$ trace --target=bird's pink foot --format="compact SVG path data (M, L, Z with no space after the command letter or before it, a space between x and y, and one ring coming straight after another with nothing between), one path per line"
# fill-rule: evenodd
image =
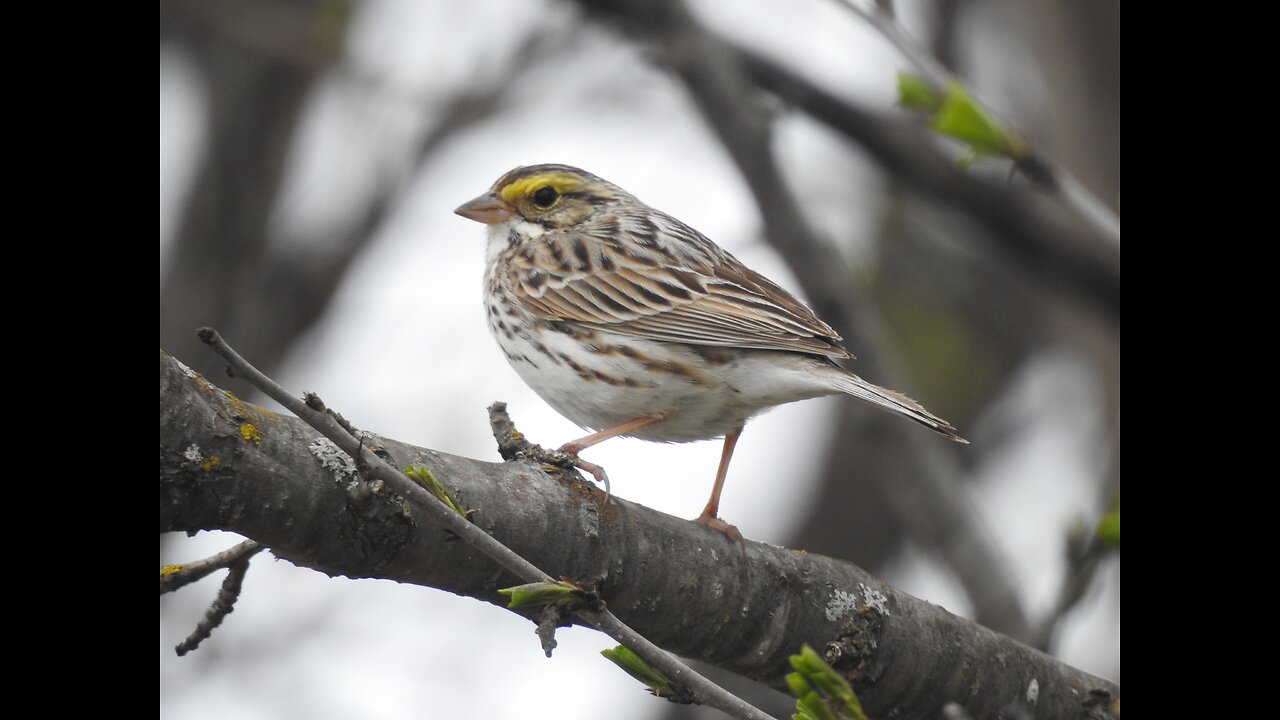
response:
M725 535L731 540L738 543L743 542L743 537L736 527L724 521L715 515L704 513L692 521L696 523L705 525L714 529Z

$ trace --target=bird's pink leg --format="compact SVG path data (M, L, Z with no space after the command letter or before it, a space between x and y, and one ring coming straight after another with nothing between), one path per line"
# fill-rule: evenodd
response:
M576 455L585 449L611 438L627 434L642 428L662 421L664 416L655 414L643 416L597 432L574 441L562 445L560 449L565 452Z
M577 467L589 473L606 488L606 504L611 495L611 491L609 479L603 467L581 459L578 455L581 451L613 437L624 435L639 429L662 421L664 416L655 414L640 417L597 432L561 446L560 450L575 456Z
M736 542L740 542L743 537L736 527L718 518L718 510L720 497L737 440L742 432L744 427L740 426L725 436L721 459L710 498L702 513L694 522L714 528Z

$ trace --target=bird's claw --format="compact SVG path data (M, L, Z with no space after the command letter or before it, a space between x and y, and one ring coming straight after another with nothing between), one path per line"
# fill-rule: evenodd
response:
M720 532L736 543L743 543L743 537L737 527L724 521L715 515L704 513L693 520L693 522L707 526Z
M597 464L585 460L579 457L574 451L570 450L566 447L561 447L561 452L565 453L567 457L567 463L572 466L591 474L597 483L602 484L605 490L605 504L609 504L611 497L611 487L609 478L604 468Z

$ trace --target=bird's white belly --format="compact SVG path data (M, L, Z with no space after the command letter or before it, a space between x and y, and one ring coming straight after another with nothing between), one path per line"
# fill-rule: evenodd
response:
M821 361L772 351L721 349L713 362L687 346L595 331L517 331L490 315L490 328L520 377L559 413L582 427L598 431L649 415L661 415L665 420L629 434L634 437L659 442L685 442L722 436L741 426L751 416L770 406L835 393L814 368ZM783 355L798 359L793 363L777 363Z

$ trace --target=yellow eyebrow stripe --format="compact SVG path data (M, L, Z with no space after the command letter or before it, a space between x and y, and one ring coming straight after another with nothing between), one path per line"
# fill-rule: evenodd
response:
M586 183L582 178L572 173L551 171L540 173L513 181L500 189L499 193L503 200L509 203L513 203L518 199L527 196L543 186L550 186L558 193L562 195L569 194L583 187Z

